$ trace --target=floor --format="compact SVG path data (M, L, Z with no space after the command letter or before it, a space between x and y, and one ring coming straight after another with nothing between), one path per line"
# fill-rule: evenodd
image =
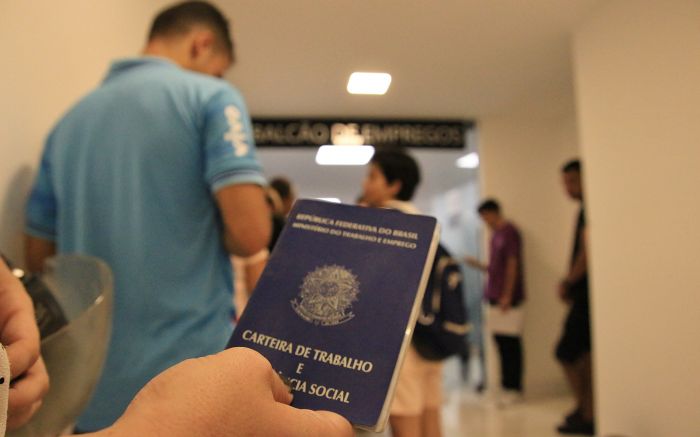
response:
M522 402L500 409L488 395L480 395L472 388L473 384L462 382L457 362L448 362L446 366L444 386L445 401L442 413L443 437L561 437L554 428L561 422L562 418L572 407L572 399L566 396L546 398L526 399ZM365 436L391 437L389 430L381 434L361 434Z
M504 408L497 408L489 401L483 400L466 390L453 392L447 399L447 403L443 409L443 432L445 437L459 436L470 437L557 437L561 436L555 431L555 427L571 406L571 400L565 397L530 400Z
M555 425L559 423L565 413L571 406L571 399L565 397L527 400L522 403L503 408L497 408L490 402L473 393L465 388L450 394L446 399L446 403L443 409L443 437L562 437L555 430ZM391 433L387 430L382 434L362 434L362 436L369 436L390 437Z

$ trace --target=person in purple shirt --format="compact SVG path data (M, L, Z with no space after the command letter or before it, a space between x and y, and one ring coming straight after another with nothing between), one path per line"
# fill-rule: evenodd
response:
M465 261L471 266L489 273L483 297L491 307L492 312L498 310L506 318L517 318L507 325L521 325L522 312L517 313L513 309L521 306L525 297L523 275L522 250L522 242L519 230L502 215L499 203L493 199L487 199L481 203L478 209L479 215L492 232L490 247L489 264L484 264L472 257L466 257ZM500 405L510 404L521 399L522 395L523 351L521 337L519 330L492 327L500 358L501 370L501 383L503 390L499 400Z

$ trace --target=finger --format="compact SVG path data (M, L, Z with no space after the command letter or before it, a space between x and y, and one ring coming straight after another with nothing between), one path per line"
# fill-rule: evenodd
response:
M248 348L238 347L225 350L213 356L205 357L211 360L222 360L224 366L230 368L232 372L241 372L241 365L247 372L256 371L258 377L262 376L261 382L267 385L271 391L274 401L289 405L293 398L290 388L284 383L279 374L276 373L269 362L263 355L256 351Z
M270 370L271 374L272 395L273 394L274 401L289 405L292 401L293 397L290 387L283 382L282 377L278 374L271 368Z
M269 435L287 435L286 432L292 431L289 435L292 437L353 437L354 433L351 424L344 418L338 414L327 411L317 411L301 409L297 409L286 405L277 404L278 408L275 414L279 419L270 424L278 429L271 429Z
M40 343L38 327L34 318L34 311L30 299L21 288L12 288L10 289L0 289L0 321L4 321L4 325L0 326L0 340L6 347L11 367L12 377L16 377L24 372L35 363L39 355L39 347Z
M39 343L29 339L23 339L10 344L6 346L7 353L10 364L11 378L12 379L16 378L24 373L32 366L36 363L39 357L39 350L34 345Z
M8 414L7 427L8 431L14 430L27 423L36 412L42 405L42 401L40 400L19 411L13 412Z
M49 380L43 360L39 359L26 373L25 377L10 386L10 390L8 404L8 412L10 415L21 414L23 410L41 400L47 392L49 388Z

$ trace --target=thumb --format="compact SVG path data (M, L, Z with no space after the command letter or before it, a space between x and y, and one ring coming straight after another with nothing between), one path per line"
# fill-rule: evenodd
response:
M328 411L307 411L317 416L321 421L325 422L329 430L334 430L337 434L330 434L328 435L346 436L353 437L354 434L352 426L348 420L338 414Z
M299 437L354 437L352 425L343 417L335 413L327 411L317 411L302 409L296 409L292 407L280 405L279 415L277 417L281 419L278 423L284 424L284 429L290 430L294 430L292 436Z
M292 403L293 396L291 392L291 388L283 382L282 376L274 371L274 369L270 368L271 376L271 387L274 400L281 403L288 405Z

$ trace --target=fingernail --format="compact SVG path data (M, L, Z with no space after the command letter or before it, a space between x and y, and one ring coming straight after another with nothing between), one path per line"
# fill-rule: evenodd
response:
M278 375L287 388L288 391L291 395L292 391L292 388L290 379L282 374L281 372L278 372Z

